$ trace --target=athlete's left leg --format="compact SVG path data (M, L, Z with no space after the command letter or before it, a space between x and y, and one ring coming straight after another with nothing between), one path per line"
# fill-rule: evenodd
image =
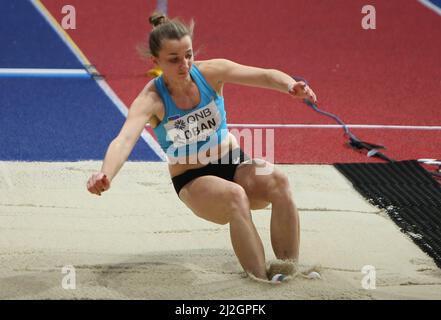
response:
M271 234L271 241L274 252L277 258L285 260L288 259L297 261L299 256L300 234L300 229L299 214L294 202L287 176L272 164L260 159L254 159L251 164L250 160L239 165L234 176L234 181L243 187L250 201L250 205L251 209L260 209L266 207L270 202L272 205L271 224L270 228Z

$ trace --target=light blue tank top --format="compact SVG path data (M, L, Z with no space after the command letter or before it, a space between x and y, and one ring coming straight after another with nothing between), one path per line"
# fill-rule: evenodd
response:
M183 110L178 108L172 99L162 76L155 79L156 88L164 104L164 118L153 130L161 147L168 157L172 157L176 158L198 153L202 148L205 150L221 143L228 133L223 97L218 95L209 84L196 66L192 65L190 72L191 77L199 89L200 97L200 103L195 107L189 110Z

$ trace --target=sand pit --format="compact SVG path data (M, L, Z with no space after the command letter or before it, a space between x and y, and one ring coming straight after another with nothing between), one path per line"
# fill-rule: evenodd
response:
M219 226L200 219L181 203L175 194L164 163L128 162L114 181L110 190L99 197L88 194L85 185L89 174L100 167L100 162L34 163L0 162L0 299L265 299L441 299L441 271L384 213L367 203L332 166L304 165L293 166L278 165L288 175L300 214L301 223L300 270L306 270L314 266L320 266L321 280L296 277L279 285L255 282L244 274L234 254L230 241L228 226ZM253 219L262 238L268 262L275 260L270 244L269 227L271 208L253 212ZM362 288L363 266L373 266L375 270L375 289ZM75 289L63 289L63 279L72 273L62 273L63 267L71 265L75 271Z

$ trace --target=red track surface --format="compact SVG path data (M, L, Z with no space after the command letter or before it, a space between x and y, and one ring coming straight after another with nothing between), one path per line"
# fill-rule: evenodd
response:
M361 28L363 0L280 0L276 1L250 0L235 1L169 0L169 14L188 20L193 17L196 22L194 47L201 50L197 59L224 57L244 64L277 69L307 78L318 95L320 107L337 114L347 123L358 124L441 126L441 18L414 0L369 1L377 9L377 29L368 31ZM77 29L68 32L83 52L106 78L110 85L128 106L148 80L144 75L151 65L137 57L135 46L146 38L149 30L147 18L155 5L155 1L137 0L124 1L120 0L93 1L69 0L77 9ZM286 95L266 90L227 85L225 91L227 112L230 123L335 124L331 120L315 113L310 109ZM277 163L322 163L368 161L366 157L346 148L344 144L345 140L340 129L275 129L275 154ZM441 158L441 131L378 130L354 129L355 135L367 141L388 146L387 155L398 160L426 157ZM42 0L57 20L61 21L62 0Z

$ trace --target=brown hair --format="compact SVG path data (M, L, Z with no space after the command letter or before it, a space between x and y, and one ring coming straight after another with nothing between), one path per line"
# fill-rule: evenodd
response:
M149 17L149 22L153 27L152 31L150 32L148 42L148 48L139 48L140 52L145 56L150 55L157 57L161 48L162 41L172 39L179 40L186 36L193 38L194 21L192 20L189 25L185 24L180 20L176 18L170 19L165 15L161 13L155 12Z

